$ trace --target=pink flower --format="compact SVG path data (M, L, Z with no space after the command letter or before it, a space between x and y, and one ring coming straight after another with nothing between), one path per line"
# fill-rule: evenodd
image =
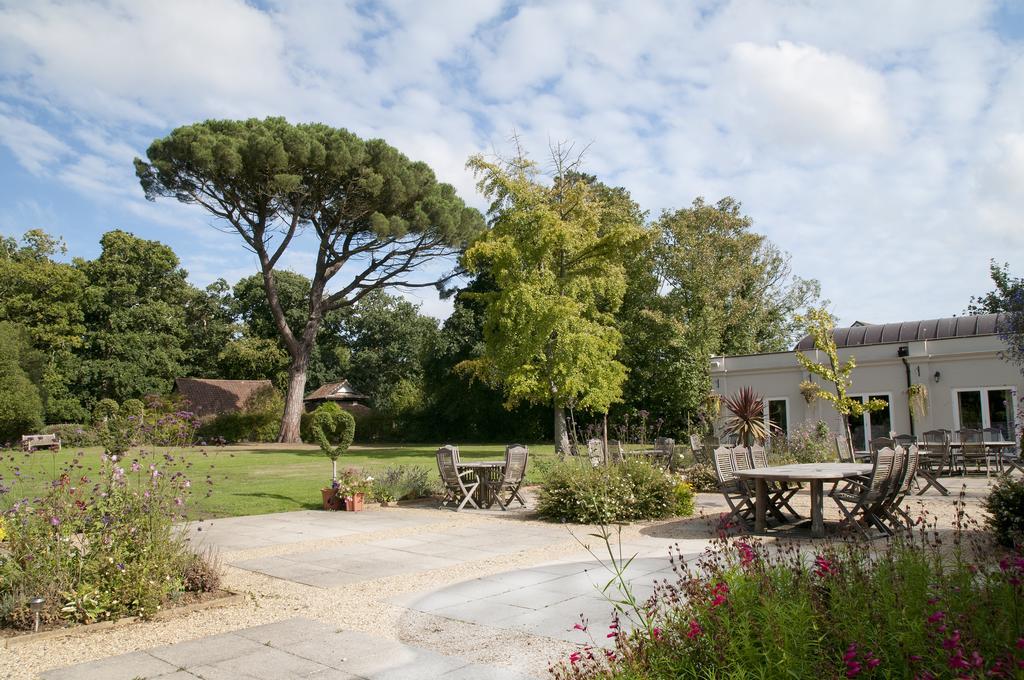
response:
M948 660L948 667L953 670L963 670L971 668L970 664L966 661L958 649Z
M570 655L569 659L572 664L578 663L582 657L581 652L574 652Z
M959 630L954 630L950 637L942 641L943 648L948 650L952 650L959 646L961 639Z
M866 661L869 670L873 670L881 664L881 661L877 658L873 656L869 656Z
M862 667L860 663L856 661L851 661L847 663L846 677L851 678L855 677L861 673Z
M574 630L585 631L587 630L587 627L581 623L576 623L574 626Z
M741 541L737 543L737 549L739 553L742 566L748 566L755 560L756 554L752 547L745 542Z
M696 620L692 619L689 623L689 629L687 633L687 638L691 639L695 639L700 636L703 632L702 628Z
M838 570L831 560L823 556L820 555L815 558L815 567L813 571L814 575L819 578L823 578L837 574Z
M59 526L61 522L59 518L55 516L51 516L50 521L51 525L55 527Z
M662 631L660 627L655 627L652 632L653 637L655 640L660 639L662 635Z
M937 611L928 617L927 622L930 624L934 624L939 622L944 619L944 612L940 611Z

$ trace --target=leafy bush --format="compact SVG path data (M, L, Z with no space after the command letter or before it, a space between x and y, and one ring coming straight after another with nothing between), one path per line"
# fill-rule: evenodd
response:
M38 432L43 424L43 404L38 389L31 381L26 373L13 361L2 361L0 365L0 442L17 442L22 435Z
M94 429L89 425L85 424L65 423L49 425L42 428L41 432L45 434L56 434L64 447L78 447L93 446L98 444L98 438Z
M541 516L553 520L583 523L604 524L666 517L672 515L676 508L675 487L678 479L645 461L627 458L624 462L594 467L586 461L568 460L557 463L549 469L539 494L538 509Z
M636 600L622 575L626 561L614 556L613 572L623 594L616 598L620 614L636 626L629 634L614 620L607 637L614 638L614 649L600 650L596 641L552 670L558 680L714 678L878 678L1017 677L1024 666L1024 645L1021 641L1023 557L999 559L984 540L953 554L929 531L918 538L880 546L832 545L812 557L799 549L778 550L739 540L729 543L722 538L698 560L686 559L677 545L674 550L675 583L658 584L650 601ZM605 644L605 629L591 634ZM956 544L970 543L961 532Z
M26 602L37 595L46 599L42 619L48 623L60 621L91 622L129 615L152 616L177 593L210 587L215 580L208 571L214 567L198 564L202 558L191 553L186 536L175 524L182 519L193 486L184 472L190 465L182 456L167 454L144 454L128 463L103 454L95 468L93 461L73 459L59 472L40 498L22 498L10 504L4 512L5 550L0 556L0 610L3 624L26 628L33 621ZM13 499L20 488L16 485L3 498Z
M375 480L372 493L375 500L386 502L392 502L407 499L414 499L432 495L436 490L437 484L432 480L428 469L423 467L407 465L387 467Z
M771 456L775 459L771 462L779 464L795 462L800 463L834 462L836 458L836 452L830 429L823 420L816 423L804 423L793 429L786 438L778 437L772 440Z
M983 507L989 514L985 521L1001 544L1010 547L1016 546L1024 548L1024 479L1017 479L1005 476L998 480L987 497L983 500Z
M684 517L693 515L695 508L695 491L693 486L688 482L680 478L675 484L673 488L674 507L673 512L674 515Z
M696 492L717 492L719 487L716 474L712 465L708 464L695 464L679 472L681 477L689 483Z

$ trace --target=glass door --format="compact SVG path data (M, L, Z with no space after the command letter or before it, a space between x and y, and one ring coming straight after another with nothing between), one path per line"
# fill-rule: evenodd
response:
M866 412L860 417L852 416L848 418L850 429L851 441L855 450L862 451L869 450L869 440L879 437L888 437L891 430L890 396L886 394L873 394L871 395L851 395L851 398L863 403L867 400L880 400L885 402L886 406L882 409L872 412Z

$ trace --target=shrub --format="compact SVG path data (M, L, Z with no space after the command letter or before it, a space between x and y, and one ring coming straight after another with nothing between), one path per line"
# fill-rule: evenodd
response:
M27 628L33 620L27 606L28 599L38 596L45 598L43 621L93 622L127 615L152 616L173 596L190 588L205 588L213 581L208 571L215 566L201 566L176 523L182 520L193 485L184 473L190 463L177 454L141 454L129 463L103 454L96 469L92 461L73 459L58 473L40 497L17 500L3 513L7 536L0 562L0 609L4 624ZM12 498L18 491L17 484L7 497Z
M1010 547L1016 546L1024 547L1024 479L1014 479L1007 475L998 480L987 497L983 500L983 507L989 513L986 519L986 523L993 532L1000 544Z
M669 517L676 509L675 478L645 461L630 459L620 463L594 467L589 462L571 459L554 464L548 471L538 499L538 511L543 518L561 521L602 524Z
M375 480L372 493L375 500L386 502L392 502L407 499L414 499L432 495L436 490L437 485L431 478L428 469L423 467L407 465L387 467Z
M681 477L689 483L696 492L717 492L719 487L716 474L712 465L708 464L695 464L687 468L680 473Z
M150 413L146 416L141 436L143 442L149 445L171 447L184 447L192 445L195 441L200 424L198 418L190 411L177 411L169 413Z
M836 458L836 454L830 431L827 424L823 420L816 423L805 423L796 427L784 438L779 437L772 440L771 456L776 459L772 462L780 464L792 462L805 463L834 462Z
M953 555L930 531L918 537L875 547L857 544L827 546L816 555L791 547L780 551L754 542L720 540L699 559L686 559L677 545L672 553L675 583L658 584L651 600L637 602L626 583L617 599L620 613L636 626L630 635L614 621L608 635L616 645L605 653L594 645L576 653L552 671L558 679L775 678L877 678L1018 677L1024 661L1020 622L1024 557L998 559L983 540ZM623 584L624 559L613 556L614 583ZM593 636L606 642L604 630Z
M680 478L675 484L673 488L674 507L673 514L677 516L684 517L693 515L695 508L695 491L693 486L688 482Z
M49 425L42 428L42 433L49 434L56 434L59 438L63 446L72 447L78 447L93 446L98 444L98 438L94 429L89 425L85 424L65 423Z

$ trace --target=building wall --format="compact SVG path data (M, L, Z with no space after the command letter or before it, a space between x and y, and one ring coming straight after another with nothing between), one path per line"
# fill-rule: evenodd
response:
M957 390L968 388L1011 388L1015 406L1018 396L1024 396L1024 377L1017 368L999 357L1005 346L998 336L971 337L903 343L908 349L907 363L910 368L912 384L924 384L927 390L928 413L912 424L916 435L928 429L944 428L954 430L960 427L957 417ZM842 431L840 418L828 402L820 399L807 405L800 392L799 383L811 377L798 363L793 352L711 358L712 389L719 395L731 394L748 385L767 399L786 398L790 430L803 422L825 420L834 431ZM910 433L912 429L907 393L907 369L897 353L901 343L864 346L838 350L842 362L854 355L857 364L852 373L853 384L849 394L884 395L889 396L892 427L897 433ZM806 354L824 364L828 357L816 350Z

